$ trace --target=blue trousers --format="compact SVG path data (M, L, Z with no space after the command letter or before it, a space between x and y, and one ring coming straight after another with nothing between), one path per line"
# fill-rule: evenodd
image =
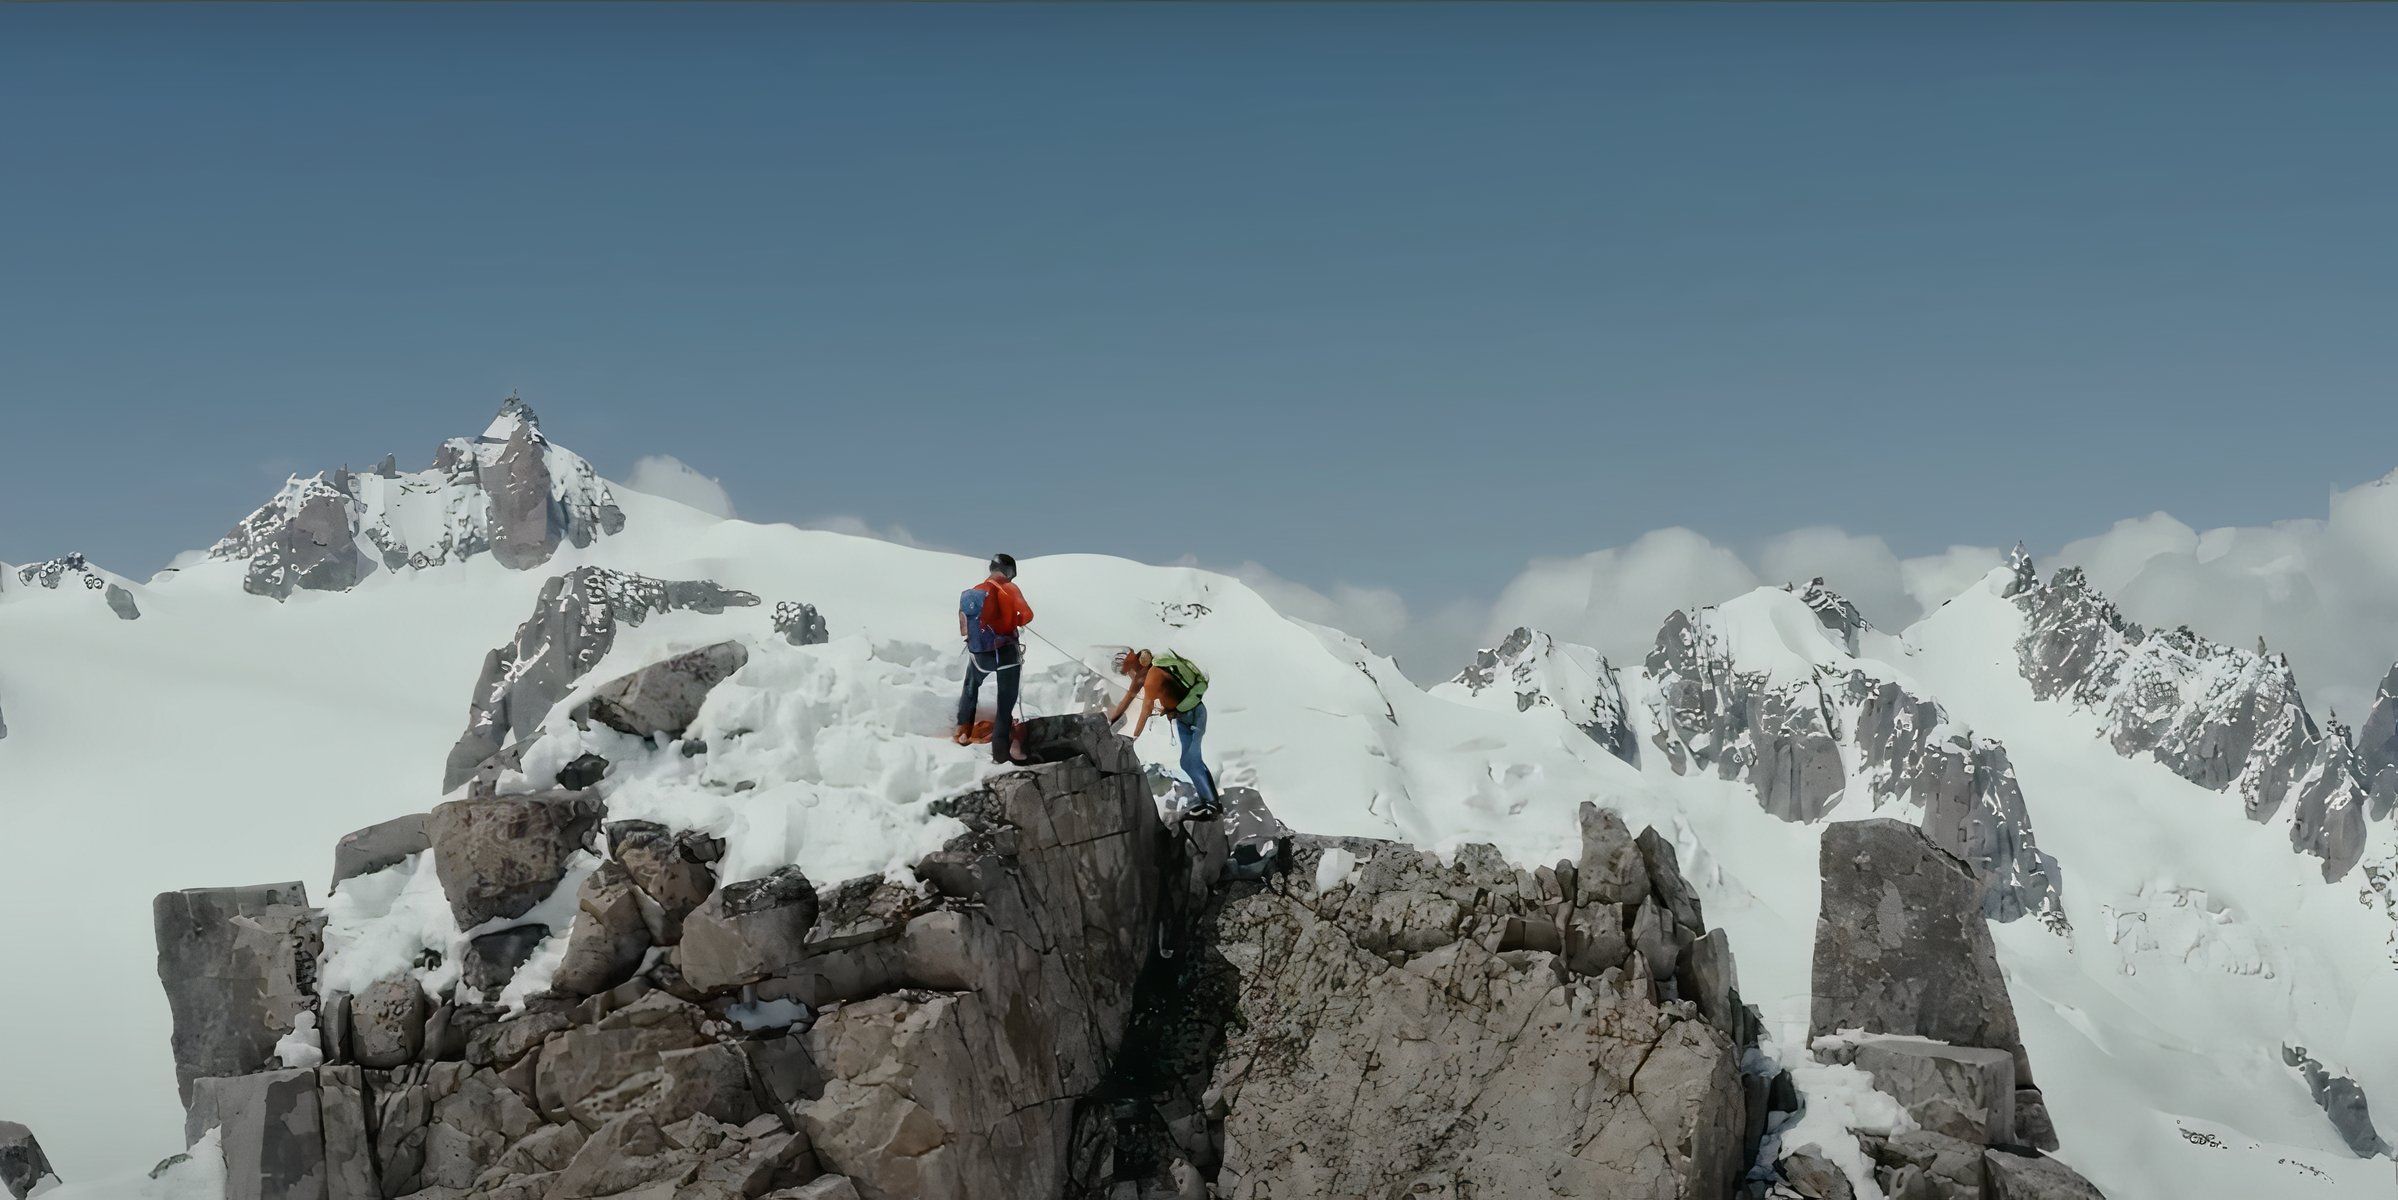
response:
M993 652L979 655L970 651L956 722L961 726L971 725L976 718L980 688L986 676L997 676L997 705L990 745L994 761L1007 761L1011 753L1013 719L1018 697L1021 672L1022 652L1020 644L1010 643Z
M1203 759L1201 742L1206 728L1206 708L1203 701L1186 713L1175 715L1174 722L1181 750L1180 766L1199 794L1201 805L1212 808L1219 806L1215 783Z

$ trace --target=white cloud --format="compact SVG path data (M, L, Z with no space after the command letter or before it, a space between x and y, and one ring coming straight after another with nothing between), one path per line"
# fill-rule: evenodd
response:
M630 489L679 503L719 517L731 518L734 514L732 502L719 480L701 474L678 459L665 455L643 456L636 461L623 485Z
M2094 585L2113 598L2129 618L2153 626L2187 625L2212 639L2246 647L2262 636L2269 648L2289 654L2310 706L2318 715L2334 707L2349 721L2361 720L2398 648L2398 473L2388 478L2332 494L2327 518L2198 531L2162 513L2118 523L2105 533L2066 545L2059 561L2084 567Z

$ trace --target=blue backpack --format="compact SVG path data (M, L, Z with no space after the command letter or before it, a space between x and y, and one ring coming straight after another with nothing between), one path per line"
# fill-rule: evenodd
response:
M961 594L960 609L967 630L966 645L970 653L987 654L996 652L1013 639L1005 637L989 627L983 618L985 604L990 594L978 587L968 589Z

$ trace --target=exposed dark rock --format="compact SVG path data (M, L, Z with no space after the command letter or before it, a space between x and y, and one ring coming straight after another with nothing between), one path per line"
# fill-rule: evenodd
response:
M120 618L126 620L138 619L141 615L138 606L130 592L117 584L111 583L105 588L104 595L109 608Z
M2366 1094L2354 1079L2333 1072L2299 1046L2283 1046L2283 1062L2300 1072L2313 1096L2343 1140L2359 1158L2368 1158L2391 1155L2392 1147L2380 1134L2372 1121Z
M655 823L634 821L609 826L611 852L649 903L640 907L648 920L650 939L657 945L673 945L680 940L683 923L716 889L716 875L709 865L723 853L721 840L691 832L676 834Z
M633 736L680 739L695 721L710 690L745 666L749 652L738 643L724 642L676 655L600 685L573 714L576 720L594 720Z
M570 790L585 790L596 786L605 776L608 764L606 759L594 753L583 753L555 773L555 783L560 788Z
M343 836L335 845L333 878L329 890L336 889L346 880L386 869L430 848L431 842L427 829L429 814L413 813L376 824Z
M13 1200L24 1200L37 1189L55 1185L59 1179L33 1133L26 1125L10 1121L0 1121L0 1190L5 1190Z
M1872 1075L1874 1087L1897 1100L1921 1128L1983 1146L2016 1144L2015 1118L2016 1098L2014 1057L2007 1050L1956 1046L1916 1039L1869 1036L1825 1055L1832 1060L1850 1063Z
M172 1046L179 1091L188 1103L195 1078L244 1074L266 1068L274 1057L275 1045L315 1003L315 968L321 940L322 918L308 907L303 884L293 882L234 888L195 889L159 894L153 905L159 974L173 1018Z
M601 802L585 793L549 792L450 801L434 808L428 824L436 869L459 928L470 931L490 920L519 918L550 894L564 877L575 854L589 849L603 812Z
M814 605L793 601L781 601L776 604L771 617L773 631L795 647L829 642L829 630L825 620Z
M518 970L550 932L546 925L530 924L490 933L470 940L461 962L461 974L464 985L488 997L496 997L511 981Z
M321 475L308 479L293 479L277 496L246 519L210 550L211 557L247 560L244 587L249 593L284 600L295 590L341 591L355 586L373 565L358 546L358 509L353 497Z

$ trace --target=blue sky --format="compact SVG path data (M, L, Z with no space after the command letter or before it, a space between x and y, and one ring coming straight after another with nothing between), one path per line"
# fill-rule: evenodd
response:
M2398 467L2393 418L2398 9L2386 7L800 7L646 8L11 6L0 14L0 558L18 562L76 549L137 576L219 535L289 472L398 455L414 467L518 388L558 438L620 477L640 455L670 454L722 478L744 517L805 520L846 513L945 545L1259 563L1308 585L1381 584L1425 606L1493 592L1534 556L1581 553L1682 524L1732 547L1819 522L1883 537L1901 553L2074 538L2160 507L2199 527L2319 514L2327 491Z

